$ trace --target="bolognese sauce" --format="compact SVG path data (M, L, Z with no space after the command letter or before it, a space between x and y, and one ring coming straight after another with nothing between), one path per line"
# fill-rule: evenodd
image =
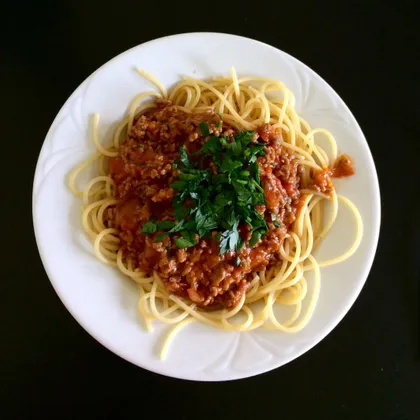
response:
M352 158L345 154L338 156L332 167L324 169L313 174L313 184L309 187L316 191L330 196L334 188L330 178L341 178L350 176L354 174L355 172Z
M256 273L278 264L281 245L296 217L301 201L300 195L302 168L298 160L282 144L281 132L266 124L259 128L251 140L262 147L263 152L256 160L265 201L254 206L266 228L266 233L251 244L252 233L249 224L241 223L237 228L243 247L220 253L220 234L215 230L202 237L197 233L189 238L193 246L180 246L173 235L165 234L158 228L165 223L173 227L177 220L172 202L180 194L174 186L179 179L180 170L177 165L182 147L191 159L199 159L198 154L210 138L226 139L227 143L233 142L239 131L225 123L219 115L212 112L187 113L167 101L158 101L155 108L148 111L135 120L129 134L128 140L120 146L119 155L109 161L109 172L116 185L116 197L119 201L118 205L108 210L107 219L108 226L119 230L120 242L124 257L131 260L134 267L148 273L156 272L169 292L189 299L201 307L234 307L248 289ZM314 174L312 189L328 194L332 187L330 176L348 176L354 172L350 158L343 156L336 163L333 168ZM203 157L202 162L214 176L219 169ZM145 233L147 225L151 220L160 221L154 228ZM184 206L193 205L192 200L186 199Z

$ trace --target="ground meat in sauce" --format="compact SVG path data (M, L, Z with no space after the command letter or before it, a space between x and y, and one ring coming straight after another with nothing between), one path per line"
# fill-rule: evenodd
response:
M232 251L219 256L219 245L216 239L200 239L194 247L177 249L170 236L159 242L154 241L157 234L147 236L141 233L142 226L151 218L158 220L175 220L171 202L175 192L169 185L177 179L177 170L172 167L173 162L179 158L179 150L182 145L186 146L188 153L193 153L199 150L206 140L199 128L200 122L207 122L211 135L233 136L236 131L220 120L219 116L211 112L185 113L167 101L158 101L156 107L140 117L134 122L128 141L121 146L119 156L110 160L109 171L116 183L116 196L121 202L107 214L109 225L120 230L120 239L124 255L131 260L135 267L149 273L156 271L170 292L189 299L203 307L234 307L246 291L256 272L266 269L279 262L279 250L290 226L294 222L300 201L301 168L298 162L281 144L281 133L267 125L260 127L254 141L259 138L266 143L265 149L266 155L258 158L261 180L265 193L266 205L258 205L257 210L265 216L269 229L266 235L251 249L247 245L251 235L249 225L238 226L245 245L238 254ZM282 224L279 228L273 223L272 212ZM242 264L235 266L235 260L239 255ZM328 177L323 175L320 184Z
M353 165L353 159L349 156L345 154L343 154L338 157L333 166L330 170L330 176L334 178L348 177L349 176L353 175L355 172Z
M338 178L347 177L353 175L355 172L353 165L353 161L351 157L345 154L338 156L332 167L323 169L317 173L313 174L312 180L313 184L309 186L309 188L327 195L330 196L334 188L332 183L331 178Z

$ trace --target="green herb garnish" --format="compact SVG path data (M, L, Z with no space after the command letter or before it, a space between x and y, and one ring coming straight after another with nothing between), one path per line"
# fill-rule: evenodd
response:
M273 212L269 212L271 213L271 219L273 223L275 226L276 227L281 227L282 225L282 223L278 221L277 217Z
M265 204L264 190L261 185L256 157L265 155L264 144L252 142L255 132L246 131L237 134L234 138L211 136L198 153L188 154L185 147L181 147L179 160L174 165L180 172L176 181L170 185L177 192L172 202L176 222L147 222L143 228L143 233L165 232L157 235L156 240L161 241L165 236L175 234L174 244L179 248L187 248L195 245L198 237L211 237L212 232L216 231L215 239L219 242L220 254L227 252L239 252L245 243L238 228L242 224L248 224L251 229L250 247L254 246L268 230L264 217L255 209L256 205ZM207 123L200 123L201 132L206 136L210 135ZM212 161L217 169L217 174L213 174L208 165ZM241 265L239 256L234 264Z
M176 238L175 240L175 244L177 248L186 248L194 246L195 244L194 242L187 240L183 238Z
M155 239L156 242L161 242L167 235L168 237L168 233L160 233L162 234L158 234Z
M142 229L142 233L147 234L152 234L158 231L169 231L156 236L156 241L159 242L171 232L172 232L177 225L175 222L171 221L161 221L157 222L153 220L150 220L144 224Z
M210 134L209 128L207 123L203 122L202 121L199 125L201 131L204 136L209 136Z
M171 229L175 226L175 222L171 221L161 221L157 223L157 230L167 230Z
M150 234L155 233L157 229L157 225L153 220L149 220L149 221L145 223L142 229L142 233L146 234Z
M182 237L180 238L176 238L175 240L175 244L177 248L187 248L195 245L197 242L195 238L195 234L193 232L186 230L182 230L181 233Z

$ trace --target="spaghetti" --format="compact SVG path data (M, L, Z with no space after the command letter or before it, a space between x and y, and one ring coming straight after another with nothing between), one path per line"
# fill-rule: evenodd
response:
M190 322L197 321L228 331L249 331L260 327L292 333L301 330L308 322L314 310L320 292L320 267L339 263L350 257L359 246L363 232L362 219L356 207L347 198L337 195L330 177L352 174L351 161L345 155L339 157L335 138L325 129L313 129L294 111L295 100L293 95L281 82L257 77L238 78L232 67L230 77L216 77L207 82L187 77L167 91L161 83L143 70L137 71L158 87L159 91L139 94L130 105L127 116L116 129L112 145L107 148L100 143L98 133L99 115L95 114L92 121L93 140L98 152L74 169L69 178L69 188L83 203L82 225L93 244L95 256L106 264L117 268L137 284L140 295L138 307L148 331L152 331L152 319L174 325L161 351L161 359L165 358L170 343L177 332ZM261 214L281 214L283 225L268 221L268 228L278 235L278 247L259 264L250 264L256 269L232 268L230 276L241 272L246 273L246 280L237 281L233 286L227 285L223 291L211 293L205 301L198 289L174 289L174 281L160 275L159 270L142 270L142 266L135 258L134 239L127 237L127 219L118 220L118 212L125 185L118 177L119 171L129 171L118 159L126 143L131 145L128 153L133 153L133 144L146 160L148 155L140 141L133 143L133 135L147 136L137 125L141 115L150 116L148 129L155 127L153 117L157 105L161 116L170 109L177 118L195 118L199 120L209 116L214 120L202 129L202 147L212 133L220 140L221 136L229 142L234 142L237 134L247 130L257 130L260 139L266 142L267 158L262 151L258 160L262 173L262 184L265 188L265 204L257 206ZM357 227L355 241L343 255L319 263L311 253L331 228L337 216L339 202L345 204L355 217ZM279 154L274 157L295 167L295 181L279 186L267 162L265 169L262 163L274 152ZM87 166L98 164L98 176L90 180L83 190L77 190L76 178ZM261 240L252 248L249 234L245 246L247 253L232 248L228 258L247 256L249 267L253 248L258 251ZM276 305L293 306L294 310L289 320L280 321L275 309ZM304 311L302 304L308 293L307 273L314 271L314 286ZM288 213L280 206L277 187L292 205ZM173 192L167 196L158 190L151 202L173 198ZM329 143L328 153L316 141L322 135ZM324 205L327 200L333 205L324 224ZM150 97L169 101L161 105L145 101ZM203 239L199 244L206 248L212 239ZM212 303L222 303L222 309L205 305ZM193 132L189 140L192 144L199 135ZM170 160L161 171L170 172ZM160 241L170 247L171 241L167 238ZM223 300L230 290L230 301ZM152 238L141 238L149 244ZM248 147L255 146L255 137ZM190 237L190 246L197 243ZM139 213L138 205L131 211ZM149 258L155 258L157 254L149 254ZM271 152L267 144L272 144ZM153 249L161 249L153 244ZM222 295L218 301L217 293ZM129 199L124 205L130 205Z

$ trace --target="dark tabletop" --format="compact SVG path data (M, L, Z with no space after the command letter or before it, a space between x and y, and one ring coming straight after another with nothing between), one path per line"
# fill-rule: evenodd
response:
M420 254L418 197L420 192L419 72L415 64L420 42L418 19L413 7L416 2L390 1L333 2L272 0L241 2L177 2L165 7L162 1L11 1L1 3L1 110L1 242L3 267L0 278L0 419L50 418L79 418L88 413L93 418L241 419L362 419L408 420L420 418L419 279ZM224 383L197 383L166 378L138 368L114 355L91 338L68 313L53 290L42 266L35 243L31 215L32 180L38 154L48 129L59 109L76 87L99 66L128 48L163 35L194 31L208 31L234 33L266 42L297 57L326 79L350 107L365 133L377 166L382 196L382 220L380 240L374 264L362 293L345 318L331 334L306 354L285 366L254 378Z

